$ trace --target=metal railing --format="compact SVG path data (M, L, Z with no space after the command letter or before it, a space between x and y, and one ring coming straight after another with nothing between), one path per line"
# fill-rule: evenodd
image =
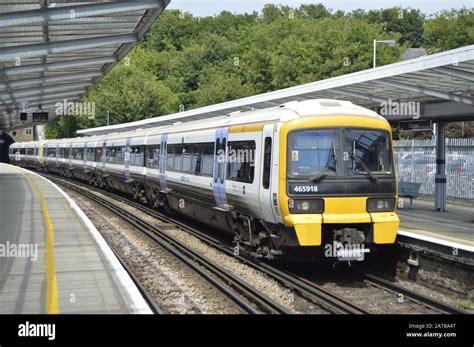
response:
M420 192L421 199L433 201L434 199L436 166L436 143L432 140L401 140L399 141L394 141L395 151L395 158L399 181L404 181L421 183ZM448 202L461 205L474 206L474 139L446 139L446 169Z

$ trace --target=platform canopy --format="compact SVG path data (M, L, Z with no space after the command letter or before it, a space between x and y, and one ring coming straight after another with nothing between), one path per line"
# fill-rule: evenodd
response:
M326 98L348 100L358 105L373 109L379 112L392 122L417 118L416 109L411 112L399 112L400 108L419 107L419 118L425 119L453 121L460 120L474 120L474 45L448 51L424 56L414 59L297 86L178 113L129 123L82 130L77 133L84 135L95 135L157 126L225 115L232 112L266 108L283 104L290 101L317 98Z
M99 0L1 0L0 5L0 130L31 123L32 119L32 112L49 111L49 120L55 117L55 104L65 99L69 102L78 101L140 40L168 4L170 0L141 0L121 1ZM20 122L20 112L28 112L28 122Z

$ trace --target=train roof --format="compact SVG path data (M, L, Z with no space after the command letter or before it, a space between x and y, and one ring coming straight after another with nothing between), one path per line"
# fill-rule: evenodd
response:
M227 115L181 123L177 122L170 125L165 125L152 128L138 129L124 132L112 133L105 135L98 135L65 139L48 140L44 142L49 144L64 143L80 143L116 139L122 139L130 137L138 138L163 134L170 134L176 132L183 132L196 131L243 124L280 121L285 122L303 117L314 116L341 115L349 115L367 117L383 120L385 119L372 110L356 105L348 101L329 99L313 99L302 101L294 101L270 108L231 113Z
M118 139L132 137L150 136L177 132L194 131L251 123L258 123L270 121L282 121L284 122L302 117L313 116L340 115L350 115L368 117L376 119L386 120L374 111L355 105L348 101L328 99L312 99L314 100L295 101L269 108L244 112L237 112L222 116L215 117L204 120L198 120L181 123L177 122L170 125L165 125L153 128L138 129L130 131L114 133L104 135L88 137L84 137L82 141L102 138L113 139Z

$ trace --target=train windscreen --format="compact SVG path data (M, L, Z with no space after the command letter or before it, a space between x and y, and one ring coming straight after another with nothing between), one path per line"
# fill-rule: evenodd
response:
M323 177L352 177L363 175L373 177L379 175L393 175L392 151L389 132L383 130L348 128L334 128L332 129L319 129L299 130L291 132L288 137L287 177L291 179L304 179L317 180Z

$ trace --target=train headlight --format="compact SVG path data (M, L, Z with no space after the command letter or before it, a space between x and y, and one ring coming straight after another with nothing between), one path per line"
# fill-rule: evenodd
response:
M381 200L377 200L376 206L377 208L377 210L381 210L384 209L386 202L386 201Z
M289 207L290 213L295 214L307 214L322 213L324 209L324 201L321 199L304 200L294 199L289 199Z
M370 212L389 212L394 211L395 207L395 198L391 197L393 198L369 198L367 201L367 211Z
M307 201L305 201L301 203L301 209L304 211L308 211L310 207L310 203Z

